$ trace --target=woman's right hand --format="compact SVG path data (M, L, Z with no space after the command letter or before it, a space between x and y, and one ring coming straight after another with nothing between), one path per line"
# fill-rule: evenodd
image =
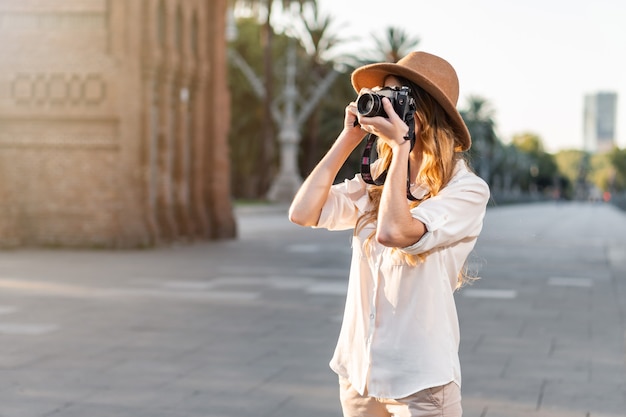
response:
M360 125L358 124L357 111L357 107L356 102L352 102L348 104L345 110L344 127L347 130L360 129Z
M346 135L350 138L355 142L355 146L359 144L365 133L358 121L358 115L356 102L351 102L345 109L344 126L343 133L345 134L339 137Z
M313 226L317 225L324 205L327 199L332 185L339 171L352 152L360 143L364 135L360 125L356 123L357 119L357 110L356 103L352 102L345 108L344 128L329 150L304 181L294 198L289 210L289 218L291 222L304 226Z

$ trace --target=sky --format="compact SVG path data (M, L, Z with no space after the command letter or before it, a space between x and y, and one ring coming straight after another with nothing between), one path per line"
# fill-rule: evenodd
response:
M583 148L583 103L585 94L608 91L618 93L616 130L617 146L626 147L626 0L531 0L517 1L493 0L317 0L320 13L333 16L332 31L347 40L338 48L357 54L359 49L373 48L372 35L383 36L384 30L391 26L401 28L411 35L421 39L417 49L438 55L450 62L456 69L460 82L459 108L465 108L469 96L481 96L491 104L499 137L507 144L515 134L531 132L540 136L547 151Z

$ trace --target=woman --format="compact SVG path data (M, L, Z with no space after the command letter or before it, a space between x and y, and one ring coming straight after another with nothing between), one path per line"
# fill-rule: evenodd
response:
M330 366L339 375L341 400L344 416L461 416L461 409L458 319L453 294L463 281L464 264L479 235L489 196L488 185L468 169L462 153L471 147L471 137L456 107L458 96L458 79L455 71L447 61L425 52L413 52L396 63L381 63L364 66L354 71L352 81L354 89L409 86L415 101L415 145L405 138L409 130L407 123L397 115L389 99L383 97L382 104L387 117L362 117L353 102L346 107L343 131L297 192L290 208L290 220L296 224L337 230L354 229L353 252L344 318L337 346ZM363 138L363 131L377 135L379 159L373 168L376 173L387 171L384 185L367 185L360 174L338 185L331 185L342 164ZM416 201L407 198L407 188Z

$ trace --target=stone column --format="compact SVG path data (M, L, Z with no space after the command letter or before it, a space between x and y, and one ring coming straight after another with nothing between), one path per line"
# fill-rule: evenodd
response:
M209 162L206 167L205 173L208 183L208 188L205 197L205 203L210 212L212 238L232 238L237 233L232 204L230 176L230 159L228 141L228 133L230 122L230 96L227 83L226 19L227 5L227 0L214 0L209 3L211 22L215 23L210 29L210 34L208 38L214 41L210 44L209 63L210 67L208 87L204 92L207 96L207 106L205 116L210 128L209 137L205 138L206 147L204 151L205 158Z
M205 155L209 129L208 129L206 121L207 108L206 103L207 101L205 92L207 88L208 67L206 63L206 58L201 55L200 64L197 69L196 77L194 78L192 98L192 111L193 133L191 139L193 152L191 156L191 163L192 167L191 174L191 202L194 221L196 225L196 236L206 237L211 236L211 228L208 211L205 201L205 185L207 172Z
M173 204L172 163L173 150L174 120L175 113L173 100L175 87L175 74L177 58L173 43L173 17L174 13L167 5L172 3L166 3L166 28L163 64L160 69L159 86L159 123L157 163L159 180L158 178L157 208L158 218L163 237L167 240L175 239L178 235L178 230L174 215Z
M189 124L190 78L189 74L193 66L191 55L189 51L189 19L177 14L177 25L181 25L180 32L181 39L178 46L180 56L176 91L179 95L175 97L176 105L176 119L173 164L174 196L174 204L177 222L181 235L187 238L191 237L193 228L190 215L190 199L189 162L190 158L189 135Z
M157 37L157 1L153 0L146 3L145 7L142 11L146 22L142 35L142 85L143 103L142 116L143 132L141 140L141 153L139 161L143 179L141 190L141 199L143 203L144 211L143 215L145 219L148 231L148 242L152 244L157 242L161 234L157 216L158 168L157 164L158 146L158 75L162 60L162 55Z

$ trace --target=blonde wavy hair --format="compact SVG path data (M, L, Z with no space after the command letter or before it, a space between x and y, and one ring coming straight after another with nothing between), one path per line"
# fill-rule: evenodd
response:
M429 94L420 87L408 80L397 77L403 85L409 85L416 100L416 119L419 123L420 129L416 131L416 142L420 141L423 151L422 160L419 170L414 178L416 183L424 185L429 192L420 200L411 202L410 209L416 207L423 202L439 194L452 178L457 161L464 158L456 135L445 111ZM368 193L372 209L360 217L357 222L354 233L358 233L367 225L376 222L382 191L384 185L368 187ZM383 172L389 168L392 157L391 147L377 140L378 159L376 163L378 172ZM415 266L426 259L428 253L413 255L405 253L393 248L394 255L399 256L405 264ZM457 288L467 281L466 272L466 267L459 274ZM375 229L368 237L365 243L366 247L370 246L375 235Z

